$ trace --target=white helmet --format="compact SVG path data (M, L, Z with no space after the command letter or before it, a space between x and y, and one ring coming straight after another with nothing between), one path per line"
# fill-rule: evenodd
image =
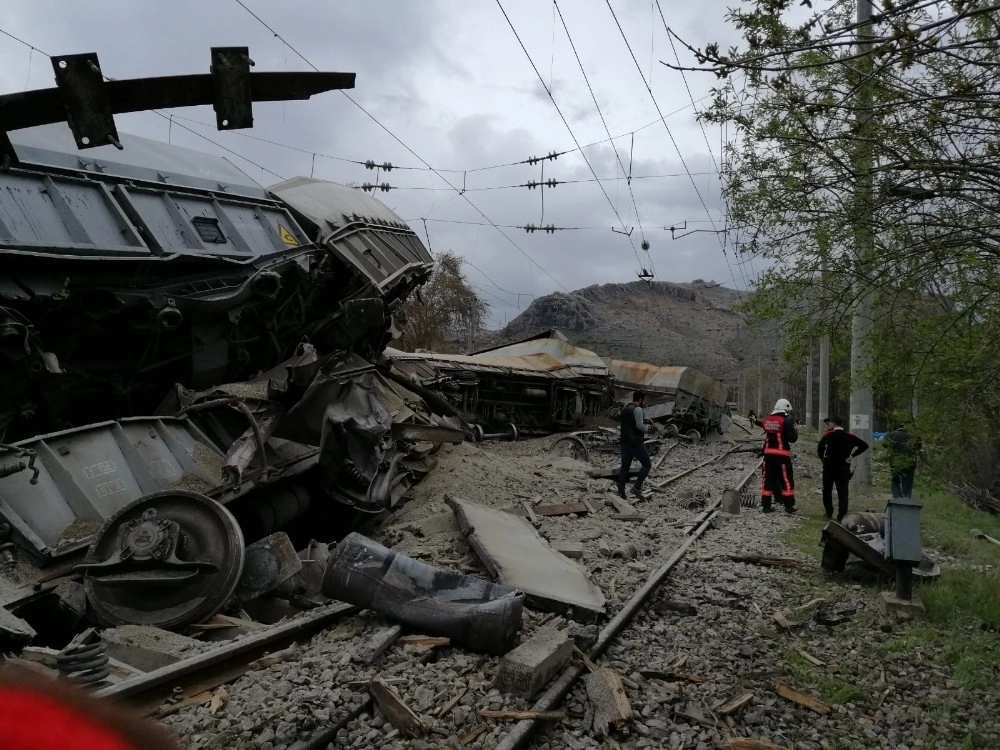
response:
M787 414L792 411L792 406L788 400L783 398L777 400L774 406L772 413L775 414L780 413L788 415Z

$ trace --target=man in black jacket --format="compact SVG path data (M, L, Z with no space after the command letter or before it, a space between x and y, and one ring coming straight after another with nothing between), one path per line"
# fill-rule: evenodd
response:
M651 460L647 449L644 444L645 434L648 428L642 409L645 399L645 393L637 390L632 393L632 402L622 409L620 417L620 436L621 466L617 483L618 495L623 499L627 498L625 488L633 459L639 459L641 467L634 486L633 493L638 499L646 499L641 491L642 485L651 469Z
M842 417L835 416L826 421L828 425L832 422L832 428L825 432L818 444L817 453L823 464L822 480L823 492L823 502L827 519L833 518L832 489L836 487L838 499L838 523L847 514L849 498L849 483L852 475L851 462L854 457L869 449L869 445L860 438L844 429Z

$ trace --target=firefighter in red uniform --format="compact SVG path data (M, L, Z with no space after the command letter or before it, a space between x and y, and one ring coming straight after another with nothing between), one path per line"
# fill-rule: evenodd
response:
M775 404L773 412L760 422L765 434L765 440L763 448L762 481L762 508L765 513L772 512L772 498L784 505L786 512L791 513L796 512L793 472L791 458L791 444L797 441L798 431L794 420L791 416L792 407L787 399L779 399Z

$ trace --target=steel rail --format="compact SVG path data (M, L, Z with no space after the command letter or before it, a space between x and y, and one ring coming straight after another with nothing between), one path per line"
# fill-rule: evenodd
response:
M359 611L357 607L339 602L260 633L247 637L97 691L96 696L114 698L147 711L155 710L175 688L195 684L202 690L227 682L248 670L249 664L267 652L273 653L296 641L311 637L336 621ZM215 684L209 685L202 683L205 679Z
M711 525L711 521L719 513L720 498L706 510L708 514L695 530L663 565L653 573L643 586L635 593L613 619L602 630L596 642L587 655L590 660L596 660L607 650L613 641L625 628L696 540L700 538ZM532 707L532 711L550 711L557 707L576 681L587 668L581 664L573 664L567 668L539 698ZM532 719L519 721L496 747L496 750L516 750L524 746L540 721ZM737 489L741 491L757 472L760 464L755 464L741 480Z

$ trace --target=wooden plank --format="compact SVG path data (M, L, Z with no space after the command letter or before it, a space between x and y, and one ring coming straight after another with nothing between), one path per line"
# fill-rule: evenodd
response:
M644 677L666 681L685 681L697 684L701 684L708 681L709 678L695 674L666 670L648 669L650 670L640 670L640 674Z
M610 501L618 514L615 518L622 520L634 520L638 521L645 520L646 516L638 512L636 508L624 500L616 496L611 496Z
M464 745L469 745L482 734L488 730L488 725L484 723L476 726L467 733L460 737L460 742Z
M438 717L444 717L461 699L468 692L468 688L465 688L460 691L440 708L439 708L435 714Z
M398 641L401 645L408 646L424 650L429 650L450 645L450 638L446 637L436 637L417 635L400 637Z
M796 651L801 657L815 666L821 667L826 666L826 662L823 661L816 657L801 649L797 649Z
M755 696L754 691L748 691L724 704L716 709L716 713L725 716L734 713L742 708L752 701Z
M565 718L565 713L561 711L538 711L526 710L522 711L514 710L480 710L479 715L485 719L526 720L541 720L560 721Z
M779 682L775 684L775 692L780 696L822 715L829 713L831 709L828 705L811 696L796 690L783 682Z
M537 524L539 520L533 509L531 505L526 502L521 502L522 507L528 520L533 524Z
M405 703L397 690L391 685L380 679L373 679L369 685L370 692L379 709L387 721L404 736L415 737L423 733L426 727L421 718Z
M583 677L588 697L594 709L594 730L601 735L607 735L610 729L624 729L632 717L632 708L619 676L614 670L607 668L600 668Z
M788 746L775 744L770 742L745 738L728 738L730 739L720 740L716 742L715 746L717 750L792 750Z
M571 502L569 503L563 503L544 505L540 505L533 508L535 514L548 517L584 513L590 513L590 507L581 502Z

